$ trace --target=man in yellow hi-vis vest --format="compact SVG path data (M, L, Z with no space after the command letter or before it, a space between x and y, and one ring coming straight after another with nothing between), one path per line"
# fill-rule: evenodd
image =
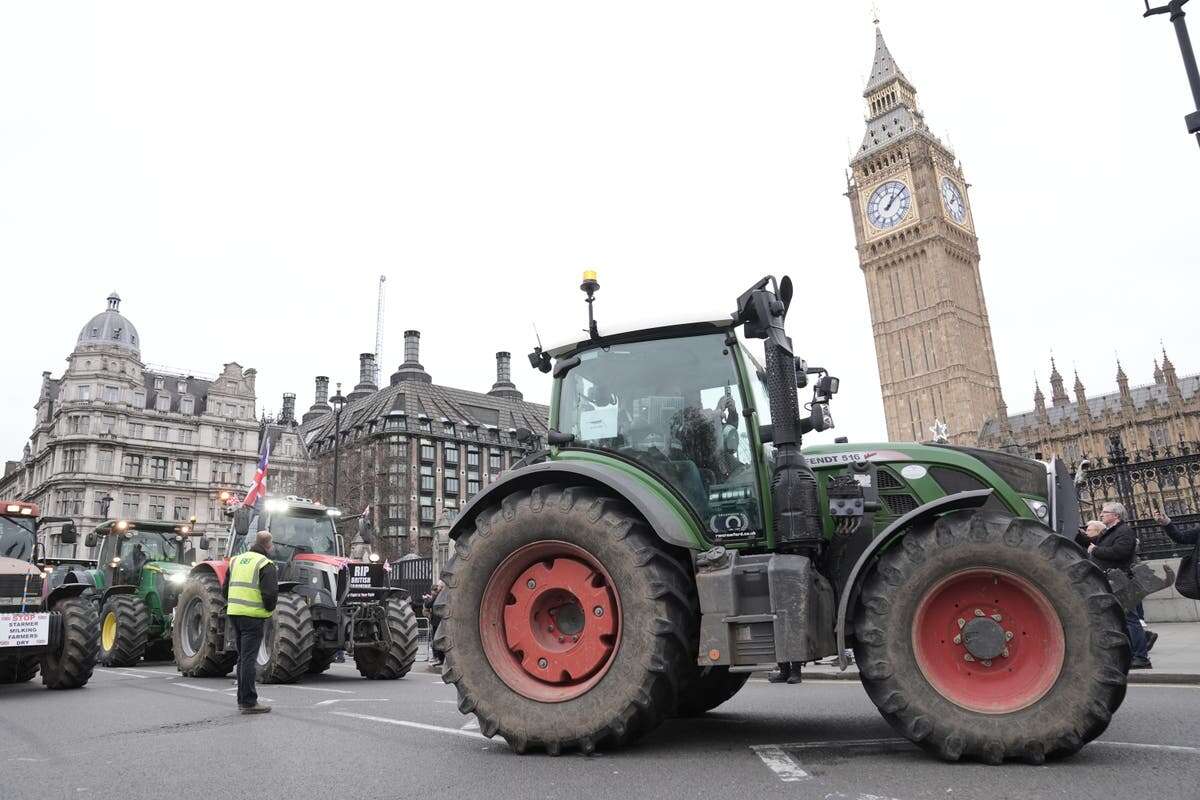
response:
M236 633L238 657L237 666L237 702L242 714L257 714L270 712L270 706L259 704L255 684L257 655L263 638L265 625L276 606L278 594L277 568L270 557L272 552L272 537L268 531L259 531L251 549L231 558L225 589L228 616Z

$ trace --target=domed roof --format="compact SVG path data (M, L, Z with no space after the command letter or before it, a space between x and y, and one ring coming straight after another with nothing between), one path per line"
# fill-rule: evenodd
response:
M114 292L108 296L106 310L95 316L82 328L78 338L78 345L104 345L122 348L138 354L140 345L136 328L118 311L121 298Z

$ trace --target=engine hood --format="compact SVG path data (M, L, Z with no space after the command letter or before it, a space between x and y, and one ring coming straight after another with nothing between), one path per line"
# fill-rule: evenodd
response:
M0 575L41 575L41 571L35 566L26 561L5 557L0 557Z

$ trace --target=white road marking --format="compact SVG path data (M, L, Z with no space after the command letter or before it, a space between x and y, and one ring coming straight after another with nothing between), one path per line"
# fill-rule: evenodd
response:
M94 667L95 671L108 674L134 678L139 679L146 679L148 676L138 674L129 672L120 671L98 667Z
M217 693L221 693L221 690L204 687L193 684L181 682L177 682L172 685L206 692Z
M432 702L439 704L448 704L457 705L459 701L455 700L436 700Z
M315 704L315 707L325 706L343 702L387 702L390 700L383 698L368 699L356 698L338 698L321 701Z
M467 731L478 731L479 727L478 720L472 717L471 719L461 726L460 725L460 730Z
M449 734L481 739L487 739L480 732L470 731L389 718L341 711L332 711L331 714L350 718L359 719L415 729Z
M1170 752L1178 752L1192 754L1200 754L1200 747L1195 747L1176 745L1106 741L1094 741L1088 746L1095 745L1105 745L1119 747L1126 747L1138 749L1160 750Z
M303 690L323 692L343 694L355 694L355 692L348 690L333 689L300 685L292 684L278 684L279 688L298 689Z
M812 777L802 768L798 762L779 745L759 745L750 748L779 779L784 782L794 782L807 780Z

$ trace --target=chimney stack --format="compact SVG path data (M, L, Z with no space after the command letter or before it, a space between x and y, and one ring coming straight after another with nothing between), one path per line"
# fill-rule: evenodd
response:
M282 410L280 416L280 423L286 425L291 425L295 423L295 406L296 394L288 392L283 394L282 399Z
M421 365L419 359L420 331L410 329L404 332L404 361L391 377L391 384L395 385L401 382L407 381L431 383L431 378Z
M360 367L360 377L359 382L351 393L347 396L347 400L351 402L360 398L365 397L376 391L377 387L374 381L376 370L374 353L363 353L359 355Z
M490 395L516 400L523 400L523 394L516 389L515 385L511 380L511 353L502 351L496 353L496 381L488 393Z
M315 379L315 390L314 405L302 416L302 422L306 423L323 415L329 413L330 409L328 404L329 390L329 378L326 376L317 376Z

